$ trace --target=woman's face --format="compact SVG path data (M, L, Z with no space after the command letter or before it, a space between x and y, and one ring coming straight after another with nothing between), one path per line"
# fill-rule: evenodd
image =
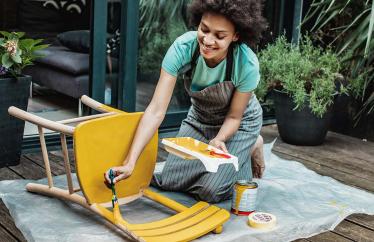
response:
M206 12L202 17L200 24L198 28L198 32L197 36L200 50L200 53L204 58L207 64L212 67L218 64L226 57L229 45L234 41L238 41L238 34L235 30L235 27L232 22L222 15L210 12Z

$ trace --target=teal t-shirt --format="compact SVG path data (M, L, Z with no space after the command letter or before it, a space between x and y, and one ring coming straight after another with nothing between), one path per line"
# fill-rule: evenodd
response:
M231 79L237 90L241 92L250 92L256 88L260 79L259 66L258 60L254 52L245 44L239 44L241 45L236 45L233 51L233 67ZM192 56L198 44L197 39L197 31L190 31L177 38L167 51L162 63L162 67L165 71L174 76L177 76L180 69L191 62ZM225 81L226 65L226 58L213 68L207 66L203 57L199 55L195 69L191 85L191 91L199 91L209 86Z

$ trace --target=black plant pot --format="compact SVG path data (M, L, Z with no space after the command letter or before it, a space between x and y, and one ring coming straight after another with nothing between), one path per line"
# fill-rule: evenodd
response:
M31 78L30 76L23 76L16 78L12 77L2 78L0 76L0 167L19 164L25 122L9 115L8 110L9 106L15 106L24 110L28 109L27 108Z
M313 146L322 144L324 140L328 130L331 118L331 107L321 119L312 113L310 108L306 104L302 110L293 110L295 106L291 97L284 93L277 91L273 92L275 104L275 109L277 124L280 136L283 141L290 144L297 145Z

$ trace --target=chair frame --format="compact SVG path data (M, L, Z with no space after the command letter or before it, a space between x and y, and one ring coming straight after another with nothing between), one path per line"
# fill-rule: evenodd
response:
M106 208L111 207L111 202L89 204L84 196L77 194L82 189L73 186L72 176L66 138L68 136L73 136L75 127L70 125L90 120L118 114L121 111L102 104L84 95L81 98L81 102L90 108L101 113L98 114L86 116L58 121L51 121L27 112L13 106L8 109L10 115L37 125L40 139L41 149L45 167L46 174L48 181L48 185L29 183L26 186L27 191L61 199L76 203L109 221L113 225L121 230L130 238L137 241L145 241L143 238L137 235L130 229L134 226L125 221L122 217L118 206L114 207L113 212ZM45 138L44 129L55 131L60 133L61 146L66 174L68 189L62 189L54 186ZM173 200L155 192L148 188L142 191L138 194L131 197L119 198L118 205L126 204L144 195L144 196L161 204L179 213L186 211L190 208ZM229 217L225 213L225 219L217 226L209 230L215 233L221 233L223 228L223 223L227 221ZM192 239L201 236L190 237ZM206 203L207 207L211 205ZM226 210L223 211L228 213Z

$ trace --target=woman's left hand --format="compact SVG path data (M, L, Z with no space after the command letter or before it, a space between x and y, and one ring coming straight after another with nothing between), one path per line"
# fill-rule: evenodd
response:
M216 148L217 148L226 153L229 153L226 147L225 142L216 138L212 139L209 143L209 145L214 146Z

